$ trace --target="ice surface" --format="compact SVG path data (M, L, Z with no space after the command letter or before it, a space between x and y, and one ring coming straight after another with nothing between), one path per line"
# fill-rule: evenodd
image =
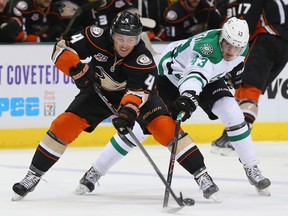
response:
M34 192L30 193L22 201L10 201L13 194L11 187L14 183L21 180L25 175L35 150L0 150L0 216L7 216L39 216L58 216L62 215L73 216L86 216L90 215L103 216L107 215L112 216L147 216L166 215L162 210L164 190L164 185L140 150L136 148L117 164L104 176L100 180L100 186L96 186L95 190L91 193L80 196L73 194L79 180L95 159L102 148L73 148L69 147L62 157L49 172L45 173L44 180L39 183ZM236 156L221 156L210 153L210 145L202 143L199 147L205 158L206 165L210 174L220 189L220 195L223 201L222 203L215 203L202 197L197 185L191 176L179 165L175 165L172 188L177 196L182 191L184 198L193 198L196 203L193 207L186 206L175 215L212 216L241 216L245 215L262 216L288 216L288 142L260 142L255 144L259 161L259 166L264 176L269 177L272 183L270 189L271 193L270 197L259 196L247 180L243 169ZM144 146L166 179L169 156L169 152L163 147L157 145L153 146ZM170 195L169 206L176 207L178 206Z

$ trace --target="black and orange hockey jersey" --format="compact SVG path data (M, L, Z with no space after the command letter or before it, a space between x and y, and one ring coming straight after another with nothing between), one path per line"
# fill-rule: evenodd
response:
M53 2L51 2L50 6L43 11L38 5L36 0L16 0L12 2L14 3L12 12L14 13L10 16L15 16L21 18L23 22L25 32L29 35L34 35L38 36L41 41L55 41L60 36L64 29L64 27L61 22L61 18L59 8L60 7ZM26 39L21 39L24 41Z
M220 28L223 22L223 18L218 11L214 5L205 0L201 0L196 8L192 11L187 5L186 0L179 0L179 2L171 5L165 9L164 14L164 23L166 36L166 40L173 41L187 38L194 35L204 31L210 29Z
M231 0L226 4L228 4L227 9L227 18L234 16L245 19L248 23L251 36L250 38L252 39L258 34L266 33L279 36L288 41L288 21L287 23L288 15L288 2L285 0Z
M140 107L144 104L155 87L155 81L157 74L157 68L151 53L148 50L142 40L137 44L129 55L124 58L118 57L114 50L113 42L110 35L109 31L95 26L89 26L71 37L69 41L60 40L55 46L52 56L52 60L59 69L67 75L69 75L69 70L71 66L76 66L79 61L87 59L91 60L89 64L90 68L92 66L100 78L102 90L109 101L113 103L119 103L120 99L123 104L127 103L130 99Z

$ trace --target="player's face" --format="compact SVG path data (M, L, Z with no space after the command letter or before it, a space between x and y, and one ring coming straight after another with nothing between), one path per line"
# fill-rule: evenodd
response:
M137 36L133 36L123 35L116 33L114 33L112 37L114 42L114 48L117 53L120 57L126 57L133 49L136 46L137 42Z
M229 61L231 61L236 58L239 54L242 48L241 47L237 47L230 44L224 39L223 38L222 45L222 52L224 60Z

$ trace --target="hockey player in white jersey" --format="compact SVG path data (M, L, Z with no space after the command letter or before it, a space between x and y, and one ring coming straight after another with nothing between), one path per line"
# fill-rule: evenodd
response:
M241 77L244 67L244 59L248 51L249 30L246 21L232 17L223 26L222 30L210 30L184 40L171 43L163 54L158 68L160 75L158 84L159 94L170 109L172 117L175 119L179 112L184 112L183 122L189 118L196 109L198 105L205 111L211 120L219 119L223 123L241 163L243 164L245 172L250 183L255 186L258 192L263 195L270 195L268 188L271 184L270 180L262 175L257 165L258 163L254 146L249 129L240 108L228 87L236 89L239 88L242 80ZM179 93L179 98L172 95ZM167 89L165 93L162 90Z
M270 195L268 188L271 184L270 180L264 177L258 168L256 154L249 130L239 107L229 88L239 88L241 81L241 76L244 66L243 62L248 50L248 46L249 32L247 23L243 20L232 18L224 24L223 29L212 30L204 32L184 40L172 42L163 53L158 67L159 73L157 84L159 94L169 109L174 120L181 111L185 114L182 119L182 121L188 120L198 105L203 109L212 120L219 118L224 124L229 136L233 138L232 143L238 155L250 183L255 186L258 192L265 195ZM102 151L97 159L81 179L79 185L76 190L76 194L80 194L93 191L95 183L116 163L126 155L131 150L133 145L128 141L132 139L128 135L126 145L117 133L111 141ZM186 151L191 144L182 140L186 139L179 138L179 142L176 154L176 158L179 163L194 150ZM212 180L204 175L205 170L199 170L199 173L193 173L196 181L202 189L213 184ZM145 139L140 127L134 125L133 131L141 142ZM202 177L198 179L197 176Z

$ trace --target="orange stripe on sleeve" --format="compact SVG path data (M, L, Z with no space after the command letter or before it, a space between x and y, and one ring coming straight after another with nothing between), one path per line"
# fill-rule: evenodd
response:
M156 64L151 65L153 66L142 68L144 67L137 67L129 65L124 63L123 65L126 67L133 68L131 69L143 70L147 70L152 69L157 67Z
M141 98L137 97L139 96L129 94L127 95L125 95L122 99L120 103L121 105L123 104L130 103L128 102L132 103L137 104L138 108L142 102Z
M78 55L68 50L65 50L58 58L55 64L57 68L63 72L68 76L70 76L69 71L70 68L72 67L76 67L76 66L80 61L80 59Z

